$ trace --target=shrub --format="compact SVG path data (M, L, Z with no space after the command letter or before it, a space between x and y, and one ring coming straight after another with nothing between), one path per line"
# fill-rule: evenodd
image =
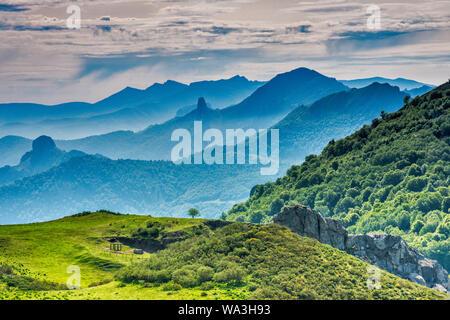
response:
M353 199L348 197L341 199L337 204L335 209L336 213L347 212L349 209L354 207L355 205L355 203Z
M356 198L360 193L358 189L354 188L349 188L346 193L346 196L352 198Z
M427 193L420 196L416 203L416 206L418 210L424 213L427 213L434 210L440 210L441 208L441 203L442 201L440 196L439 196L435 193Z
M200 287L201 289L202 290L207 291L211 290L215 288L215 286L213 282L206 282L202 283Z
M382 183L384 185L391 185L395 186L401 182L402 182L403 178L403 173L400 171L393 171L386 173L383 178Z
M442 211L445 213L450 213L450 197L445 197L442 202Z
M240 284L246 275L246 271L242 268L241 267L236 265L236 266L231 267L224 270L220 272L215 274L214 279L214 280L218 282L222 282L235 285Z
M346 228L347 227L354 225L355 225L359 218L359 215L355 213L349 213L343 221Z
M424 225L423 221L419 220L418 220L414 222L412 226L411 231L417 234L419 234L421 230L424 226Z
M422 173L421 168L416 164L414 164L409 168L408 173L409 176L413 176L417 177L422 175Z
M284 205L284 201L282 199L278 198L271 204L271 208L270 211L271 215L274 215L280 212Z
M209 281L213 278L214 274L214 270L210 267L206 266L202 266L197 270L198 278L199 282L201 283Z
M181 285L177 283L170 282L162 285L162 290L165 291L177 291L182 289L182 287Z
M436 231L437 225L438 224L432 223L428 223L423 226L424 227L420 230L419 234L422 235L429 233L434 233Z
M414 192L419 192L423 190L427 185L428 184L428 180L425 178L412 178L407 184L407 189Z
M250 216L250 222L253 223L261 223L262 219L264 218L264 214L260 211L256 211L258 212L253 212Z
M172 277L172 281L179 284L184 287L194 287L198 282L198 277L195 271L190 268L190 267L186 266L173 272Z
M408 212L404 211L402 211L397 218L397 219L396 223L399 229L406 232L407 231L410 229L410 218Z

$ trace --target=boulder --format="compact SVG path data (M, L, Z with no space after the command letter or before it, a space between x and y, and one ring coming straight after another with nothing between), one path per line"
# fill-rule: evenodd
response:
M284 207L282 212L274 216L274 222L278 224L283 225L289 228L300 235L316 239L321 242L332 246L339 249L344 250L347 238L347 232L340 221L322 217L319 213L304 206L300 205L294 207Z

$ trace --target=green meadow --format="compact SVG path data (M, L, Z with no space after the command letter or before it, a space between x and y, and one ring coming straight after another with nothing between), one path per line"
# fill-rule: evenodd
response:
M123 215L103 211L94 213L85 213L49 222L23 225L0 226L0 300L36 299L40 300L95 299L117 300L136 299L160 300L169 299L403 299L444 299L444 295L382 271L380 290L369 290L366 285L368 264L352 256L311 239L301 237L280 226L274 225L256 225L244 223L223 223L197 219L155 218L148 216ZM80 268L81 289L68 290L66 284L71 274L66 269L74 264ZM141 255L134 253L133 243L143 242L153 243L156 249ZM110 251L111 238L120 239L124 243L121 252Z

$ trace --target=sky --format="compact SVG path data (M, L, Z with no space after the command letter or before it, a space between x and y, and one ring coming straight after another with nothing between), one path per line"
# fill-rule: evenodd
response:
M392 78L402 77L436 85L446 82L450 76L450 0L442 1L421 0L417 1L356 1L334 0L315 1L283 0L65 0L0 0L0 102L30 102L53 104L71 101L95 102L128 86L143 89L156 82L164 82L169 79L187 83L195 81L229 78L238 74L253 80L268 80L277 74L301 67L311 68L325 75L339 79L349 79L382 76ZM74 11L67 11L73 4L80 8L80 29L69 29L67 23L76 20L70 19ZM373 11L367 11L372 4L380 8L380 24L373 28Z

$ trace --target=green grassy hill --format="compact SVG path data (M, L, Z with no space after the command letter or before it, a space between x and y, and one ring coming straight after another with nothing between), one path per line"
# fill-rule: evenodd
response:
M222 218L236 221L269 222L276 213L285 205L304 204L327 216L341 219L351 233L381 232L402 236L409 244L423 252L426 256L436 259L448 270L450 269L450 110L450 83L446 83L425 95L414 99L397 112L389 114L382 114L382 118L373 120L372 124L339 141L331 141L319 156L312 155L307 157L301 166L294 166L288 170L287 175L274 182L254 187L247 202L235 206Z
M81 214L45 223L22 225L0 226L0 300L9 299L247 299L262 298L285 299L438 299L446 297L442 294L384 272L381 276L381 290L368 290L366 283L368 278L367 263L315 240L301 237L278 225L255 225L243 223L230 223L194 219L154 218L146 216L122 215L106 212ZM78 290L67 290L65 285L68 278L67 267L72 265L80 267L82 288ZM110 252L108 240L117 239L126 244L121 252ZM150 252L143 255L133 254L133 248L144 247Z

